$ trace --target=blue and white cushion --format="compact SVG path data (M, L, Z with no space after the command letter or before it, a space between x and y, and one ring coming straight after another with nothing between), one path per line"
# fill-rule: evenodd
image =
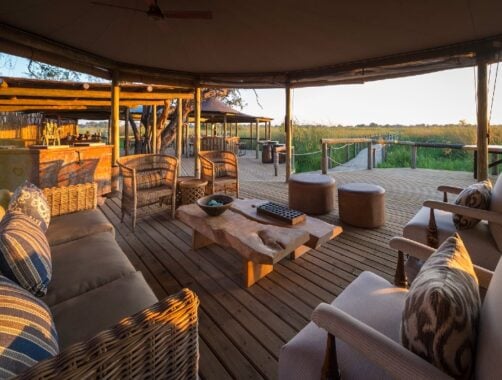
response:
M8 209L11 211L20 211L32 218L34 223L38 224L44 233L46 232L50 222L51 215L49 206L42 190L28 181L25 181L25 183L17 188L11 198Z
M38 362L55 356L59 353L58 338L52 316L47 306L40 300L5 277L0 275L0 378L5 379L21 374Z
M40 227L33 223L30 217L19 211L9 211L0 222L0 273L5 276L14 281L27 290L37 296L42 296L45 294L52 275L52 267L50 249L47 239Z

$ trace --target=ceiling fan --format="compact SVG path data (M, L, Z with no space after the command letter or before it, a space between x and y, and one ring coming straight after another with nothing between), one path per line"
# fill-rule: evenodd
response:
M145 1L148 5L148 9L144 9L131 7L115 4L108 3L97 1L91 1L91 3L95 5L126 10L138 12L146 14L149 17L155 20L162 20L167 18L176 19L212 19L212 11L200 11L182 10L178 10L162 11L158 4L158 0L151 0L149 1Z

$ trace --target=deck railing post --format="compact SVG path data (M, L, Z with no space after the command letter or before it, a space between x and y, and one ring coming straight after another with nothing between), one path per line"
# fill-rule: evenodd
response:
M375 168L376 168L376 148L374 148L376 147L372 148L372 167Z
M322 143L322 147L321 148L322 152L321 159L321 166L322 174L327 174L328 168L328 144L326 143Z
M416 169L417 151L417 147L416 145L412 145L411 150L411 167L412 169Z
M296 165L295 152L295 148L293 145L291 148L291 173L296 173Z
M491 169L491 174L494 175L498 175L498 165L493 165ZM491 163L495 163L498 159L498 153L491 153Z
M367 162L367 169L370 170L371 170L373 165L372 164L372 143L370 140L367 144L367 157L368 155Z
M279 153L277 149L274 149L273 154L273 160L274 172L274 176L278 177L279 161Z

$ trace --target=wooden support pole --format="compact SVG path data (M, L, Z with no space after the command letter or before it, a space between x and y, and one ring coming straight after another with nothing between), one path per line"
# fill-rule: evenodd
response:
M158 130L157 129L157 105L153 105L153 111L152 140L152 153L156 154L158 153L157 134Z
M118 74L117 72L114 72L112 82L112 92L111 96L112 100L111 115L111 128L112 138L111 140L113 145L112 156L112 164L115 166L118 159L120 155L120 136L119 132L120 116L119 112L120 90Z
M227 117L228 116L224 115L223 132L223 150L226 150L227 148L226 140L227 134Z
M328 161L329 163L328 154L328 144L324 143L321 146L322 153L321 160L321 166L322 174L327 174L328 170Z
M188 157L190 156L189 136L189 126L188 122L185 126L184 124L184 139L185 145L184 143L185 149L185 156Z
M287 85L285 91L285 123L286 145L286 181L290 181L289 180L291 173L292 149L292 98L291 89L289 85Z
M372 163L372 143L371 141L367 143L367 169L370 170L371 170L373 166Z
M413 145L411 148L411 167L412 169L416 169L417 165L417 151L418 149L416 145Z
M177 112L177 118L176 141L176 156L178 160L178 175L180 175L182 155L182 142L183 136L182 138L183 130L183 114L182 99L180 98L178 99Z
M195 116L194 149L194 158L195 162L194 173L195 178L200 178L200 165L199 154L201 145L200 132L201 103L201 91L200 87L196 87L194 93L194 101L195 107L194 112Z
M260 121L256 120L256 159L259 159L259 143L260 133L259 126L259 122Z
M487 64L484 62L479 62L477 68L478 68L477 83L477 153L477 180L482 181L488 179L488 141L489 137L488 114L488 101Z
M249 126L250 142L250 148L252 151L253 147L253 129L252 124L251 122Z
M129 113L129 108L126 108L125 113L125 126L124 130L125 134L124 145L124 151L126 156L129 155Z

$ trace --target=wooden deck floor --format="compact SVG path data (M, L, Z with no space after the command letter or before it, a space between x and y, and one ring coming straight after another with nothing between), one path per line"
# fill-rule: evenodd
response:
M321 302L331 302L361 271L368 270L392 280L397 255L387 245L389 238L400 234L404 225L414 214L425 199L442 199L435 189L439 184L466 185L473 182L471 173L402 169L376 169L378 170L332 173L338 183L363 182L379 184L386 189L387 224L383 227L372 231L345 226L342 236L316 250L311 251L295 261L283 260L271 274L247 290L241 286L241 261L236 253L216 246L211 246L195 252L190 249L191 239L190 229L178 221L169 219L167 212L163 211L148 215L139 220L135 235L130 229L130 223L121 224L119 220L120 201L116 199L108 200L101 209L116 228L118 242L137 269L141 271L159 298L188 286L200 296L200 374L202 379L217 379L236 378L241 379L276 378L279 348L308 323L312 310ZM253 177L252 162L240 167L245 174L241 182L242 196L268 199L287 204L287 185L277 180L264 181L263 176ZM338 225L338 210L321 218Z

